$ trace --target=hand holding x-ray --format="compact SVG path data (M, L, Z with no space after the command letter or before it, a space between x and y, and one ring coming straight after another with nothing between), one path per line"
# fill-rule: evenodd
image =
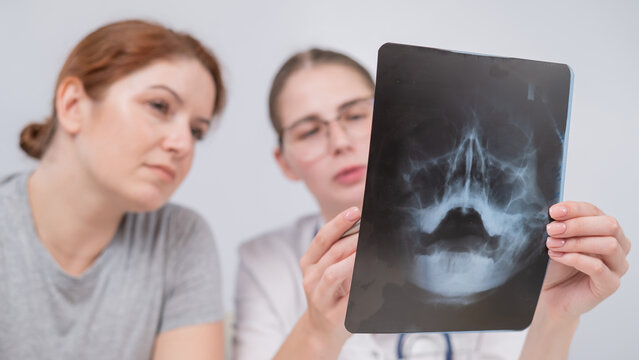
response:
M629 265L626 257L632 245L615 218L608 216L594 205L588 203L566 201L550 207L550 215L555 220L548 225L547 231L549 235L546 244L549 250L550 261L540 298L540 306L544 307L549 316L556 319L575 318L591 309L617 290L620 284L620 278L627 272Z
M294 347L300 344L311 343L315 348L310 350L313 355L319 358L336 358L345 342L351 335L344 327L344 320L351 282L358 237L356 232L361 213L358 208L354 207L344 211L323 226L317 233L307 251L299 261L303 276L303 285L306 296L308 307L283 345L278 354L285 358L284 354L296 354L295 358L304 353Z

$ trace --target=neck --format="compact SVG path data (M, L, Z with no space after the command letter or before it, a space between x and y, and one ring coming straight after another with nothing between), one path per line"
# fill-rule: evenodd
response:
M59 162L45 158L29 179L27 188L35 226L40 239L46 248L64 271L71 275L77 276L82 274L95 260L111 240L125 211L116 207L114 203L87 175L81 168Z

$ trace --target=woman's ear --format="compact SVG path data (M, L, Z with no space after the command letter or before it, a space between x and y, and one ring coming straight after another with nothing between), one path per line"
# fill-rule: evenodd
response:
M58 123L61 129L71 135L76 135L81 129L83 116L86 116L86 107L82 106L89 98L84 89L83 84L79 78L75 77L68 77L63 80L57 90L56 99L56 114Z
M296 181L300 180L299 176L294 172L290 165L288 161L283 154L280 145L274 151L274 156L280 168L286 177L292 181Z

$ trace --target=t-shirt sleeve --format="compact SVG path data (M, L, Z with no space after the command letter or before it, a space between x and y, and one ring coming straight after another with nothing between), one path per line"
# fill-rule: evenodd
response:
M175 214L171 214L169 222L167 254L166 279L163 307L159 329L159 333L180 327L215 322L223 319L224 315L219 257L212 233L206 221L197 214L189 210L181 208L176 208Z

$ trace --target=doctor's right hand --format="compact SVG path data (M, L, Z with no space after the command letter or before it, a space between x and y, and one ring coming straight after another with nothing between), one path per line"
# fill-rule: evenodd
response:
M358 233L342 238L341 237L361 216L361 211L356 207L348 209L341 213L321 228L313 240L309 248L300 261L301 268L303 275L303 285L307 299L308 307L304 315L307 319L311 336L315 336L325 346L341 348L344 343L351 335L344 327L344 323L354 265L355 253L357 247Z

